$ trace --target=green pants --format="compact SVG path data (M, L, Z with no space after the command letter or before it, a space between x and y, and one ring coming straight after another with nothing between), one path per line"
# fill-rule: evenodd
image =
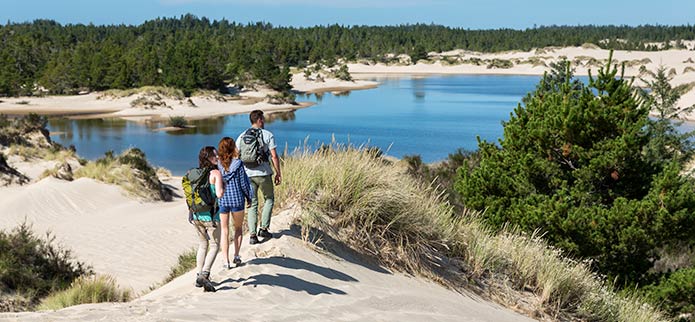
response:
M253 196L251 206L248 212L248 219L247 217L249 232L253 235L257 233L258 209L259 202L258 195L259 187L265 201L263 206L261 224L260 228L265 229L269 228L274 201L274 188L272 175L267 176L262 176L250 177L251 185L253 192Z

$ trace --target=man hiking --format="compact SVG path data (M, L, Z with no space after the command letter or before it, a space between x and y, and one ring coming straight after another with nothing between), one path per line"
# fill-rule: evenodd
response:
M246 173L251 181L251 189L253 190L251 206L248 210L248 226L250 234L250 244L255 244L259 242L258 237L265 239L272 238L272 234L268 231L274 202L274 189L273 184L277 185L281 184L281 171L274 136L270 131L264 129L264 116L262 110L254 110L250 114L251 127L240 134L237 140L240 153L240 158L243 162ZM265 201L263 207L260 226L257 231L258 213L258 192L259 188ZM272 159L272 169L270 163Z

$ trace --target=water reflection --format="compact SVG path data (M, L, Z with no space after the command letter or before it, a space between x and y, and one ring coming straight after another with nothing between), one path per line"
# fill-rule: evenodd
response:
M276 121L280 121L284 122L291 121L295 120L296 117L294 109L290 111L280 112L276 112L268 114L265 118L266 123L268 124L272 123Z

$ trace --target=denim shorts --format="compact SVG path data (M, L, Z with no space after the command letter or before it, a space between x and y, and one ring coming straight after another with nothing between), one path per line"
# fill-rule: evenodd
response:
M243 206L239 207L231 207L223 205L221 207L220 205L219 213L226 213L243 211L244 209L244 207Z

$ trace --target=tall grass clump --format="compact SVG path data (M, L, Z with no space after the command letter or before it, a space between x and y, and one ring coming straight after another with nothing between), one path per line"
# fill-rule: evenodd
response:
M124 151L121 155L115 156L112 151L107 152L105 156L93 162L88 163L73 174L75 178L85 177L94 179L106 183L119 185L126 191L132 195L147 200L169 200L171 197L171 192L163 186L158 177L157 172L148 162L144 153L135 147Z
M163 86L144 86L139 88L123 89L112 89L104 91L98 98L106 97L110 97L117 98L127 97L138 94L151 95L159 95L170 98L177 99L181 100L185 98L184 92L181 90L176 88Z
M196 267L196 250L192 249L179 255L177 264L171 268L169 275L165 279L163 283L165 284L193 269Z
M277 192L279 199L299 204L302 210L300 219L303 229L317 229L363 253L372 256L389 268L431 278L452 287L465 287L465 281L480 280L509 284L517 291L530 290L538 298L539 310L549 315L568 314L578 318L596 321L663 321L661 313L643 302L641 298L627 294L618 294L584 263L565 257L560 250L548 246L539 234L524 235L515 229L509 228L493 231L483 224L477 213L467 210L460 214L453 209L438 190L408 175L406 165L386 161L373 152L349 147L335 146L314 152L305 149L283 160L284 178L288 184L280 186ZM493 288L491 292L504 292L505 287Z
M38 307L39 310L56 310L67 307L82 304L108 302L126 302L130 300L133 294L128 290L123 290L119 288L114 278L110 276L98 275L96 276L82 277L75 280L68 289L53 294L43 299Z

